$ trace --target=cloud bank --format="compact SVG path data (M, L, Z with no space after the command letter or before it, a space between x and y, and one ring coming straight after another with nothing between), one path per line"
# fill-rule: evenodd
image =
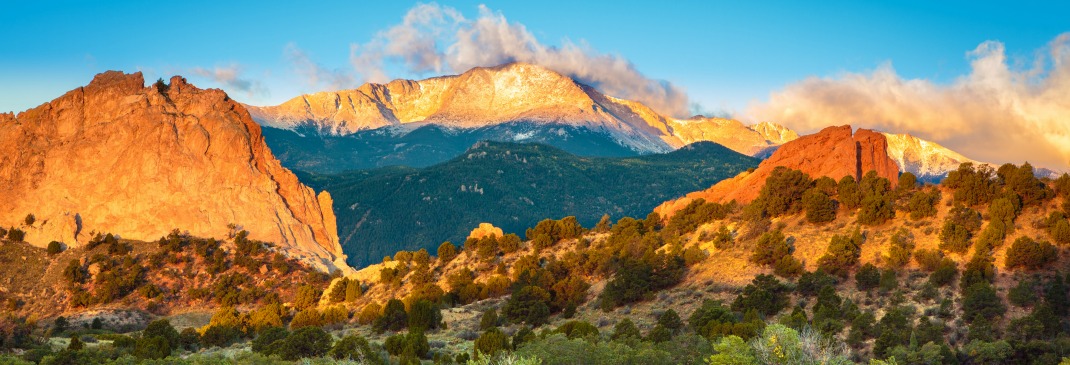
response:
M825 126L850 123L855 126L899 133L905 132L936 141L973 159L996 163L1029 161L1035 165L1065 170L1070 169L1070 33L1063 33L1039 51L1027 68L1018 68L1009 66L1003 43L995 41L985 42L966 54L972 71L946 86L922 79L902 79L888 63L869 73L849 73L831 78L809 78L772 93L768 102L751 104L746 115L749 119L775 121L801 131L812 131Z
M291 43L286 46L284 52L285 56L297 74L306 84L309 87L319 91L333 91L357 87L357 83L353 76L345 70L333 69L329 69L315 62L302 50L295 43Z
M638 71L632 63L620 56L599 53L585 44L564 40L560 47L549 46L541 42L522 24L509 22L504 15L481 5L477 19L467 19L456 9L435 4L420 4L410 9L400 23L380 32L368 43L351 45L350 61L356 73L369 82L388 82L388 66L399 65L408 73L460 73L477 66L493 66L510 62L525 62L540 65L569 76L612 96L639 101L663 113L678 117L688 117L690 103L684 90L666 81L648 78Z
M211 69L199 67L194 68L190 71L196 75L209 79L221 85L231 91L237 91L245 93L251 97L255 95L266 95L269 91L259 82L242 77L243 68L235 63L228 66L217 66Z

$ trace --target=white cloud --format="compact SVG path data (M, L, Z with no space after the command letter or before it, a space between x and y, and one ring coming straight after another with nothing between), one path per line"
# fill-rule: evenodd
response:
M307 86L318 91L333 91L352 88L358 85L352 74L344 70L334 69L329 69L311 60L309 56L295 44L291 43L286 46L284 52L286 57L296 72Z
M368 43L351 45L351 63L357 73L369 82L384 82L388 80L386 65L398 63L411 73L443 72L460 73L477 66L494 66L509 62L524 62L537 64L567 75L613 96L640 101L658 111L679 117L688 116L690 104L684 90L666 81L650 79L639 72L632 63L620 56L599 53L586 45L564 40L561 47L544 45L522 24L509 22L502 13L491 10L485 6L479 6L479 16L475 19L467 19L454 8L432 4L422 4L411 8L400 23L380 32Z
M749 119L775 121L802 131L812 131L828 125L845 124L891 132L905 132L936 141L975 159L994 163L1030 161L1035 165L1064 169L1070 168L1070 32L1057 37L1041 50L1028 68L1020 69L1009 66L1003 43L987 41L965 55L971 64L971 72L946 85L923 79L903 79L888 63L869 73L848 73L832 78L808 78L772 93L767 102L753 103L746 114Z
M240 65L234 64L226 66L217 66L211 69L199 67L194 68L190 71L196 75L209 79L221 85L230 92L239 91L248 94L249 96L258 95L265 95L269 92L262 86L259 81L255 81L242 77L243 69Z

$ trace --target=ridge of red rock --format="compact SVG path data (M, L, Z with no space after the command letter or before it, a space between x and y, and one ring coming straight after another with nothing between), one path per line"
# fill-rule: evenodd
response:
M177 227L197 236L220 237L228 234L228 224L236 224L249 231L251 238L274 242L287 249L288 254L323 269L346 266L337 236L331 198L325 191L318 195L279 163L265 144L260 128L245 108L218 89L201 90L178 76L171 78L169 87L145 86L142 74L111 71L96 75L87 86L77 88L52 101L16 115L0 113L0 224L25 227L28 242L42 247L52 240L75 246L85 243L94 233L114 233L128 239L155 240ZM27 227L21 222L28 213L37 217L35 224Z
M815 134L807 135L782 145L769 158L765 160L752 172L746 172L718 183L706 190L691 193L681 198L663 203L654 210L664 217L668 217L694 200L701 198L708 201L727 202L733 200L742 203L748 203L757 198L765 181L776 167L782 166L802 171L814 178L827 176L838 180L846 176L851 176L858 180L869 171L876 171L878 175L889 179L893 186L898 182L899 167L887 154L888 144L886 138L883 134L866 129L859 129L853 133L850 125L828 127Z

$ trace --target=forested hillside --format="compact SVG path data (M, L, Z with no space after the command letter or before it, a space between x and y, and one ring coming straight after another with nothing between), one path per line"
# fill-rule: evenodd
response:
M482 142L448 162L422 169L395 167L333 175L300 174L301 180L320 190L328 190L334 198L340 239L352 265L359 267L375 262L399 250L433 249L444 241L461 242L480 222L489 222L509 233L518 233L547 217L575 216L582 225L592 226L604 215L615 217L644 215L661 202L710 185L757 165L757 160L708 142L697 143L671 153L621 158L593 158L576 156L546 145L491 142Z

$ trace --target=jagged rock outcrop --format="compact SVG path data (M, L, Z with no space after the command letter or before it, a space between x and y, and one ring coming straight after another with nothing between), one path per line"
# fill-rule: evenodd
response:
M776 167L781 166L802 171L813 177L827 176L838 180L845 176L853 176L856 180L869 171L876 171L878 175L889 179L893 186L897 183L899 170L896 164L887 154L888 145L884 134L861 128L853 133L851 126L828 127L815 134L807 135L784 144L754 170L723 181L706 190L692 193L680 199L666 202L654 210L666 218L699 197L709 201L727 202L733 200L744 204L756 199L765 181Z
M493 235L494 236L500 237L504 236L504 232L501 228L497 227L490 223L480 223L477 228L473 229L467 238L468 239L478 239Z
M108 72L97 75L89 85L73 90L48 103L18 114L0 114L0 224L12 225L31 213L38 218L33 227L28 229L27 240L40 247L55 239L76 247L96 233L113 233L129 239L155 240L177 227L198 236L224 237L230 223L248 230L251 238L274 242L292 255L323 269L346 265L337 236L331 198L325 191L317 196L312 189L300 183L294 174L282 167L265 145L261 132L244 107L219 90L200 90L176 75L168 86L145 86L141 73Z

